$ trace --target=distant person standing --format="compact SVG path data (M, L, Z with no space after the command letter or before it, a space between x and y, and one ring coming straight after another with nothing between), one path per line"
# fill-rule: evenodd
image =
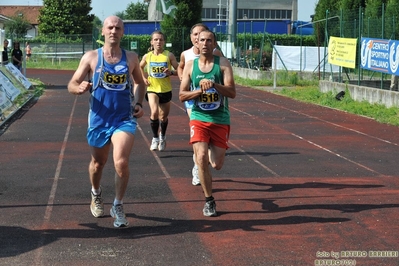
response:
M150 124L153 135L150 150L155 151L155 150L164 151L166 147L166 132L168 124L168 117L170 110L172 95L172 88L170 76L177 74L172 68L177 69L178 64L174 54L164 49L166 39L164 34L160 31L154 31L151 36L151 46L148 53L144 55L140 63L141 68L144 81L147 86L147 97L151 111L150 118ZM145 67L147 70L147 75L145 75Z
M29 42L26 42L25 52L26 56L26 60L29 60L32 54L31 53L31 48Z
M4 65L8 63L9 60L8 55L8 45L9 43L7 39L5 40L4 41L4 49L2 53L2 62Z
M15 67L21 71L22 65L22 61L23 53L21 49L20 48L20 43L18 42L14 42L13 47L12 53L11 54L12 58L12 62Z

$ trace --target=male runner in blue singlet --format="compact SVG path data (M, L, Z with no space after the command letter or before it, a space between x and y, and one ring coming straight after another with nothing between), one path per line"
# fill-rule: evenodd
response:
M126 227L128 223L123 208L123 198L129 181L129 157L133 146L137 123L136 119L143 116L142 102L145 94L145 87L141 73L137 53L125 51L119 47L124 31L124 26L122 20L114 15L104 19L102 34L105 38L104 46L97 50L87 52L82 58L78 67L68 85L68 91L73 94L80 95L87 91L91 93L87 135L88 143L91 149L91 160L89 166L89 175L92 187L91 193L92 197L90 209L94 217L104 217L104 207L100 183L103 169L108 158L111 147L113 147L113 158L115 170L115 196L113 204L110 210L110 214L114 219L114 227ZM91 81L84 81L87 76L91 77Z

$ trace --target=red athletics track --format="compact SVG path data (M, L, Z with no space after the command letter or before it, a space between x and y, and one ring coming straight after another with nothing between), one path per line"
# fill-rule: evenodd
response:
M161 153L149 151L150 133L147 103L145 117L140 119L131 161L131 178L124 202L130 225L126 230L113 229L111 216L95 219L89 211L90 191L87 169L90 157L85 137L87 121L88 95L74 96L67 93L66 85L73 72L27 69L28 78L38 78L48 85L44 95L25 113L12 123L0 137L1 164L0 193L0 265L275 265L326 265L339 262L344 264L394 266L399 265L399 181L397 172L399 159L399 128L380 124L373 120L322 107L302 103L267 92L237 86L237 99L231 100L232 126L230 145L222 171L214 171L214 196L217 202L218 217L209 218L202 216L203 196L202 189L191 185L192 152L188 142L188 120L178 99L178 80L174 77L174 96L167 135L167 150ZM113 171L111 158L104 172L102 183L107 209L113 199Z

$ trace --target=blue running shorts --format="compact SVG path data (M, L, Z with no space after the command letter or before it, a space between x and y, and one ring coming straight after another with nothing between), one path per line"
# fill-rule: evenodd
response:
M119 126L103 127L92 128L88 128L87 135L88 144L93 147L101 148L102 147L106 145L110 140L113 134L121 131L130 133L134 136L136 131L137 126L137 122L136 118L134 118L130 121L123 121Z

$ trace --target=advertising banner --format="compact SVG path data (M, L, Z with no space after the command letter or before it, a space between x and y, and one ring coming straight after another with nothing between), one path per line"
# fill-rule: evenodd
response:
M13 65L13 64L9 63L5 66L9 72L24 86L24 88L28 90L32 85L30 81Z
M328 48L328 62L331 64L340 66L348 68L355 68L356 64L356 56L357 38L348 38L330 37Z
M16 98L21 92L18 88L16 88L8 77L0 70L0 86L1 90L5 93L7 98L12 101L14 101Z
M374 39L370 38L361 38L361 68L371 70L388 74L399 75L399 41L395 40Z
M12 107L12 102L8 99L7 94L4 89L3 86L0 86L0 114L4 114L2 113L11 107Z

